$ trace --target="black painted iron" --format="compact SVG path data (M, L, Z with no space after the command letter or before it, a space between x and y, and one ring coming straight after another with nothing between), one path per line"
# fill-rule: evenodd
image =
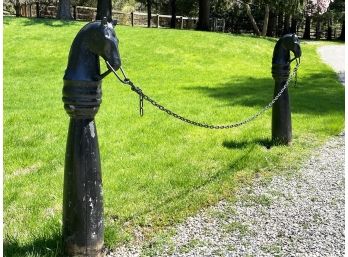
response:
M99 55L115 69L119 69L121 62L118 49L118 41L113 28L117 24L105 18L103 20L89 23L81 29L74 39L70 50L67 68L64 77L63 97L64 107L70 118L65 161L63 207L63 243L65 256L84 256L95 257L103 256L104 235L103 214L102 179L97 133L94 119L102 100L102 80L110 71L100 74Z
M286 82L289 77L290 71L290 64L293 60L301 57L301 50L300 43L298 37L294 34L287 34L278 40L274 49L272 61L272 75L275 81L274 95L275 97L284 86ZM291 114L288 90L287 88L279 98L274 104L272 108L272 140L274 144L282 144L287 145L291 143L292 135ZM290 61L290 50L295 55L294 59Z

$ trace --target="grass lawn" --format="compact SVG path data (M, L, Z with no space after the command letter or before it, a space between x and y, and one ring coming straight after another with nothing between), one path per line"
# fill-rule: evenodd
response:
M263 145L271 138L271 110L243 127L231 130L213 131L187 125L164 114L145 102L145 117L139 118L138 97L111 75L103 81L103 102L96 117L102 164L105 217L105 239L107 247L111 248L133 239L134 231L141 231L148 237L180 221L204 207L215 203L224 197L232 198L236 189L251 180L257 174L268 176L282 171L295 170L313 148L323 143L328 137L338 134L344 127L344 90L332 69L321 62L316 51L317 45L302 44L303 56L299 72L299 86L290 89L293 127L293 144L289 147L273 147L269 150ZM6 256L57 256L60 246L64 157L69 118L63 108L62 97L63 76L71 43L74 37L84 23L46 20L8 18L4 17L4 163L5 167L4 202L4 243ZM117 26L116 32L120 40L120 51L124 67L131 79L142 87L144 92L174 111L196 120L217 124L237 122L256 112L271 100L274 83L271 76L271 59L275 40L225 34L175 30Z

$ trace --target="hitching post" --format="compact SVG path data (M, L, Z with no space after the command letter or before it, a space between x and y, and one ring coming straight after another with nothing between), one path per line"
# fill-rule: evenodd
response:
M284 86L286 82L289 77L290 71L290 51L294 52L295 58L299 58L301 55L301 51L300 44L298 38L295 34L287 34L278 40L274 49L272 61L272 75L275 81L274 95L275 97ZM272 110L272 142L275 144L279 144L288 145L291 143L292 135L291 114L288 90L287 88L279 98L273 105Z
M117 70L121 64L118 51L118 41L113 30L114 23L105 19L101 21L91 22L81 29L75 38L70 50L68 65L64 77L63 97L64 107L70 118L70 122L67 142L65 162L63 202L63 240L64 256L82 256L95 257L104 256L103 198L102 193L102 181L98 138L94 118L100 106L102 93L101 88L103 77L109 73L100 74L99 57L100 55Z

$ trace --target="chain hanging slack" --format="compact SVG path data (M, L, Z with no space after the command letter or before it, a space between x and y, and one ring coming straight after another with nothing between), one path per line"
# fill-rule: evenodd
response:
M296 65L293 70L291 74L283 87L279 92L272 100L269 104L253 115L239 122L225 125L213 125L199 122L191 120L180 115L172 111L161 105L157 102L145 94L143 92L139 87L135 86L133 82L127 77L121 66L120 69L123 77L123 80L116 72L110 64L106 61L108 68L113 72L120 82L126 85L130 86L131 90L135 92L139 95L140 116L143 116L144 112L143 103L144 99L160 110L166 113L171 116L189 124L200 127L211 129L226 129L235 128L243 125L252 121L269 109L278 99L289 86L290 82L297 73L298 68L300 63L296 58Z

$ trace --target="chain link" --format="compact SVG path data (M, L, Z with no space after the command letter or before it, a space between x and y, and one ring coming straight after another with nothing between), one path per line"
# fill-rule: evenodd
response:
M107 61L107 64L116 76L122 83L130 86L132 91L136 92L139 96L140 108L140 115L143 116L143 101L144 99L160 110L175 118L192 125L205 128L212 129L228 129L238 127L243 125L252 121L258 117L270 108L279 98L288 87L290 82L294 76L297 76L297 71L300 63L297 63L293 70L291 74L284 85L278 93L272 100L271 102L258 112L251 116L246 119L239 122L225 125L215 125L194 121L184 117L168 109L142 92L141 88L135 86L133 82L127 78L122 68L120 68L122 73L125 78L124 80L121 79L111 65Z

